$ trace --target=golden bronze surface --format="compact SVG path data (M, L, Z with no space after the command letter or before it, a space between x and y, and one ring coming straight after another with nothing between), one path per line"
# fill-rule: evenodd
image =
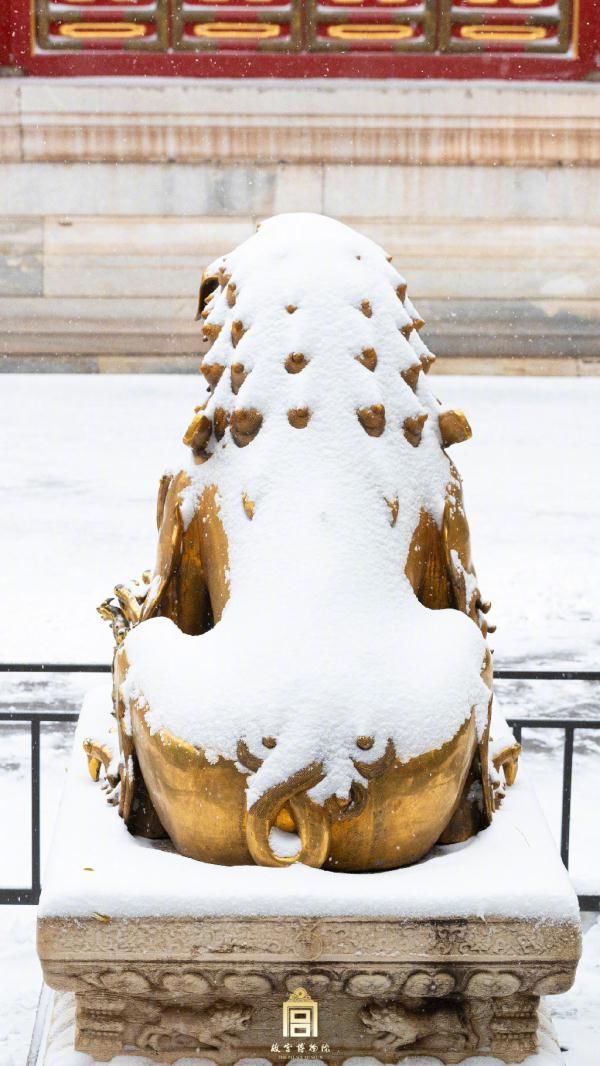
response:
M262 416L255 408L243 409L236 410L232 413L230 422L231 428L231 434L234 441L239 447L245 447L253 441L260 429L262 424Z
M252 863L271 866L286 866L298 861L339 871L383 870L417 861L444 833L461 799L477 747L474 717L469 718L453 739L438 750L401 764L390 744L383 758L373 765L356 759L357 767L368 782L368 788L354 784L348 804L332 798L323 807L311 801L306 794L323 776L320 764L313 764L263 795L248 811L246 805L246 777L233 762L222 758L210 763L202 751L163 730L151 735L145 720L144 708L134 704L132 711L132 740L139 766L158 818L178 851L192 858L228 865ZM299 835L298 852L291 856L277 855L270 844L270 833L274 826ZM239 763L255 770L259 764L240 743L238 751ZM122 652L118 675L127 673ZM364 738L357 738L357 747L364 747ZM467 804L468 815L473 821L471 806Z
M403 432L406 439L413 447L418 447L422 437L423 427L428 417L427 413L405 418L403 424Z
M359 356L356 356L357 361L361 363L366 368L373 373L377 365L377 356L376 351L372 348L364 348Z
M285 367L288 373L294 374L298 373L307 366L308 362L304 355L301 353L292 353L285 359Z
M381 436L385 428L385 407L381 404L375 404L368 407L357 409L357 416L361 424L369 436L377 437Z
M463 411L448 410L441 413L438 420L443 446L448 447L453 444L462 442L468 440L472 435L472 429Z
M293 428L302 429L307 427L310 417L310 411L308 407L298 408L288 410L288 421Z
M101 767L103 766L108 777L109 773L109 769L112 759L112 750L106 745L100 744L90 739L84 741L83 747L87 757L89 774L96 783L99 779Z
M403 379L409 386L413 392L416 391L419 375L422 372L423 368L420 361L419 362L410 367L406 370L402 371L401 375Z
M244 364L240 363L236 363L232 365L230 372L231 384L231 388L234 395L237 395L248 375L248 371L245 370Z

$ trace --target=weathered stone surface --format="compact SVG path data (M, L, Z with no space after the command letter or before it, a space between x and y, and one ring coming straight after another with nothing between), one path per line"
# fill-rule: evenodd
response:
M272 211L278 168L274 166L260 168L251 166L222 167L208 164L172 166L165 163L141 163L119 168L110 163L23 163L0 164L0 191L4 214L80 215L159 216L175 213L181 216L215 215L255 217Z
M283 1003L296 988L304 988L319 1005L318 1039L330 1050L319 1056L326 1059L375 1054L384 1062L396 1062L399 1051L434 1054L447 1063L459 1062L467 1055L486 1048L507 1062L520 1062L536 1049L537 1010L540 993L565 991L572 982L580 949L579 929L575 921L453 919L391 920L376 918L106 918L41 918L38 945L46 982L55 990L75 992L77 1007L76 1047L104 1061L121 1052L152 1052L168 1063L184 1053L231 1064L241 1057L269 1057L273 1044L282 1043L281 1019Z
M269 919L156 919L130 920L41 919L38 942L46 981L53 989L74 991L77 1003L76 1047L102 1060L124 1051L154 1053L167 1063L183 1054L210 1057L227 1064L249 1056L269 1057L273 1043L282 1045L281 1009L291 990L302 986L319 1005L318 1054L326 1059L373 1053L383 1062L396 1062L400 1051L435 1055L450 1064L484 1048L508 1062L519 1062L536 1049L539 994L566 990L572 982L579 953L578 927L528 921L388 921L376 919ZM321 1054L323 1042L330 1051Z
M475 94L472 83L422 84L397 80L355 82L344 80L284 80L271 83L252 79L215 81L132 79L126 83L40 79L34 81L15 79L11 128L22 159L34 161L211 162L217 158L226 163L272 162L315 163L325 160L344 163L461 165L466 164L542 165L600 163L600 122L593 84L480 84Z
M0 237L0 267L7 295L0 298L0 352L13 360L41 355L107 359L197 356L202 349L201 333L194 319L200 271L224 247L232 246L255 229L251 220L238 217L84 217L60 215L45 218L41 232L39 217L4 219L5 238ZM565 247L565 228L556 222L538 221L521 226L512 221L499 221L491 230L486 223L411 221L401 226L375 218L356 223L387 249L407 276L426 323L427 343L445 363L438 362L437 372L591 373L600 355L600 291L597 264L600 260L600 227L575 222L569 229L569 245Z
M0 218L0 294L7 296L37 296L42 294L43 287L42 268L42 223L40 218Z
M542 358L545 372L588 373L598 362L600 202L596 194L600 147L597 89L591 84L422 83L395 81L248 81L44 79L11 78L0 82L0 197L5 217L24 227L44 219L42 247L28 258L0 264L0 292L23 299L44 294L49 341L28 324L26 303L17 302L0 315L3 352L12 362L40 355L111 365L122 356L135 360L190 353L193 349L193 309L186 339L180 331L170 342L152 311L133 347L128 323L137 320L135 302L152 297L193 302L201 267L225 247L234 246L259 218L285 211L308 210L336 215L388 247L422 305L431 305L428 340L452 372L481 371L480 358L493 359L492 372L539 372ZM82 298L83 304L103 296L114 300L112 332L96 328L84 305L74 325L61 317L60 300Z
M111 960L148 959L169 961L231 959L242 962L255 959L292 962L353 960L358 957L417 963L422 960L443 964L446 959L475 965L481 961L511 960L523 967L529 958L546 967L567 960L573 976L580 949L579 927L571 921L560 924L548 921L475 919L401 920L342 918L181 918L160 916L156 918L112 918L106 923L95 918L41 917L38 926L38 950L47 973L72 962L77 973L80 961L104 958ZM290 922L294 928L290 938Z
M515 219L561 223L600 224L600 205L596 193L597 169L583 164L577 168L429 166L409 165L372 166L331 164L307 166L265 164L221 166L206 164L177 165L141 163L118 168L108 163L43 163L7 163L0 165L0 191L5 215L160 216L190 217L209 216L253 219L285 211L320 211L347 220L391 220L399 241L405 222L507 221Z
M19 85L16 79L6 79L0 78L0 161L18 161L21 157L20 94Z
M411 292L420 294L420 301L468 301L473 314L472 293L477 292L477 305L495 303L497 310L513 302L516 314L527 300L554 304L549 313L559 314L562 306L593 310L592 305L600 300L600 274L593 264L600 259L600 226L573 224L570 248L563 247L564 231L556 222L533 222L526 228L508 220L497 223L492 234L478 222L432 222L425 220L406 222L401 227L378 220L360 220L357 224L390 253L409 280ZM216 257L221 249L235 246L254 232L253 222L239 218L133 218L50 217L44 221L43 248L45 263L44 294L60 297L66 291L71 295L127 297L178 296L193 302L199 279L199 265ZM548 263L558 263L561 275L548 270ZM427 324L435 328L438 316Z
M396 165L376 167L358 164L350 168L328 163L323 170L323 211L336 217L346 216L350 207L354 218L379 219L391 216L403 219L442 222L461 220L487 220L488 224L510 219L535 220L585 221L596 222L600 219L600 205L595 194L597 169L586 165L573 169L527 167L522 168L483 166L450 166L441 168L432 166Z
M75 997L70 993L55 993L49 1003L46 1034L36 1066L57 1066L73 1046L74 1039L76 1010ZM563 1059L546 1009L540 1005L538 1030L534 1038L546 1064L554 1063L558 1066L562 1066ZM338 1061L333 1055L321 1052L322 1041L318 1037L308 1054L319 1061ZM286 1061L289 1057L285 1052L282 1042L279 1041L280 1055L270 1053L269 1057L272 1062ZM381 1056L376 1046L371 1048L371 1058L381 1061ZM158 1066L165 1062L164 1056L159 1053L156 1059ZM396 1062L400 1054L404 1060L404 1052L399 1050L396 1054ZM523 1019L523 1028L530 1023L526 1016ZM312 1046L310 1041L305 1044L306 1049ZM498 1025L501 1019L494 1019ZM208 1058L214 1059L212 1052Z

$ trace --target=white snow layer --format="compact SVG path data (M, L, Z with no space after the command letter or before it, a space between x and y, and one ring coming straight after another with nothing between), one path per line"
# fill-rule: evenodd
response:
M85 736L106 737L112 722L109 684L93 690L85 701L76 732L73 755L46 871L39 913L42 917L61 916L84 917L99 913L110 917L189 916L379 916L399 919L477 916L481 918L504 917L579 923L578 903L536 799L519 781L510 790L492 825L464 844L434 848L420 864L396 870L362 875L326 871L295 864L285 870L255 866L222 867L193 860L129 834L100 789L88 776L82 746Z
M419 362L416 350L400 331L413 321L395 290L405 283L378 246L335 220L300 213L270 219L246 242L208 269L222 268L236 286L236 306L230 307L224 289L215 291L207 324L223 327L204 363L228 367L240 361L250 373L235 396L228 371L223 374L204 411L256 408L263 415L262 427L250 445L237 448L228 429L222 440L210 442L211 458L202 466L189 465L192 485L180 509L188 525L206 487L217 485L220 514L228 538L230 598L219 624L202 636L185 636L165 617L142 622L125 641L130 668L126 693L148 703L146 719L153 733L164 729L205 750L209 757L235 759L240 738L264 762L248 784L248 805L273 786L315 761L323 764L324 778L309 794L320 803L333 794L346 797L353 780L363 780L354 765L357 736L374 736L375 743L366 761L380 758L390 737L402 762L449 742L474 709L480 733L487 719L489 692L480 677L486 646L478 628L459 611L429 611L419 603L404 572L409 546L423 508L440 523L451 471L440 441L437 414L441 409L423 373L415 394L400 373ZM359 421L356 410L383 403L387 427L380 437L368 436ZM404 418L427 415L420 446L414 448L402 433ZM301 373L289 374L284 365L288 353L301 352L309 363ZM291 427L286 412L307 407L311 418L305 430ZM366 347L378 354L375 373L356 359ZM246 331L235 348L230 334L233 321L242 321ZM249 521L242 504L244 494L255 503L254 519ZM391 525L389 500L399 502L398 520ZM267 754L262 737L275 736L278 746ZM410 338L427 352L414 329ZM369 316L360 308L368 300Z

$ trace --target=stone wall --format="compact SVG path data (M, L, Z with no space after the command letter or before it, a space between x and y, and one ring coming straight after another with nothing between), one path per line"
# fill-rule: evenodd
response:
M194 367L200 347L198 325L192 321L202 265L249 235L260 218L282 211L320 211L342 218L384 244L408 279L410 292L428 323L427 338L445 371L595 373L600 363L600 105L599 84L330 81L202 81L143 79L5 79L0 81L0 343L4 369L21 367L103 369Z

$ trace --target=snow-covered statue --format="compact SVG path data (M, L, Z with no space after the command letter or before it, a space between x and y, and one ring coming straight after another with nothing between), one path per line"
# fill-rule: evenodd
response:
M415 863L435 844L463 841L490 822L506 785L514 779L518 747L509 741L490 754L492 672L485 614L472 562L460 478L445 449L471 435L463 413L443 408L425 377L434 358L418 335L423 324L406 294L406 284L380 247L335 220L296 213L270 219L240 247L211 264L202 277L199 313L210 348L201 365L210 395L197 409L184 437L191 453L186 468L162 478L158 502L159 543L155 570L136 585L120 586L101 610L115 630L114 694L122 759L114 799L132 833L168 837L182 854L213 863L284 866L296 861L337 871L372 871ZM88 745L95 771L103 753Z

